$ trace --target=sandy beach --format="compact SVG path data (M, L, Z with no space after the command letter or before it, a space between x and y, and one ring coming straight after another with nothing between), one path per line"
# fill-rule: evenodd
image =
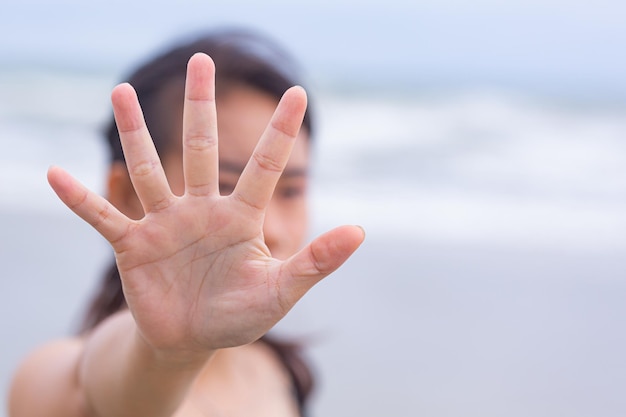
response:
M284 335L309 341L309 355L317 370L319 385L313 408L313 416L353 415L434 416L620 416L626 414L626 399L622 393L626 382L626 334L622 331L626 313L625 255L621 253L564 252L435 243L371 234L359 252L338 273L315 287L275 330ZM1 249L4 272L0 287L4 299L0 325L3 334L0 361L0 389L6 393L10 376L23 354L44 341L71 334L86 299L110 257L105 243L88 227L69 214L5 211L0 215Z

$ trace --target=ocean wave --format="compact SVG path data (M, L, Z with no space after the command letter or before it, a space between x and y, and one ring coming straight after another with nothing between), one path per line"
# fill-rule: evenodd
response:
M626 120L622 109L575 105L504 92L479 90L408 97L349 96L327 90L317 95L316 105L322 125L315 140L314 199L317 226L322 227L335 223L360 221L375 233L412 236L427 239L453 240L531 245L568 245L574 247L625 247L626 224ZM107 96L113 79L105 74L77 77L70 74L3 74L0 78L0 143L6 151L0 157L0 207L40 210L63 210L45 182L45 171L50 164L62 165L96 191L102 188L106 164L103 145L97 131L110 112Z

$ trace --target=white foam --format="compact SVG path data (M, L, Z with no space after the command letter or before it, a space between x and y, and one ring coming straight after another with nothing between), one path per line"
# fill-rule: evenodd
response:
M359 222L378 233L413 236L428 239L534 246L557 246L589 249L626 247L626 143L626 119L614 109L582 108L544 103L501 93L475 92L435 99L391 100L331 98L322 115L327 122L319 142L318 156L320 185L315 197L315 209L324 227L336 222Z
M342 223L361 223L372 233L413 236L424 239L528 245L547 245L589 248L626 247L626 210L626 120L618 109L584 108L533 100L508 93L482 91L433 96L393 98L347 96L328 93L318 96L317 107L322 126L316 140L313 203L317 230ZM0 74L0 96L9 99L0 103L0 146L6 151L0 154L0 206L41 210L64 210L46 184L45 171L52 164L61 165L94 190L101 190L106 161L102 141L97 131L109 113L108 96L110 77L100 75L76 77L66 74Z

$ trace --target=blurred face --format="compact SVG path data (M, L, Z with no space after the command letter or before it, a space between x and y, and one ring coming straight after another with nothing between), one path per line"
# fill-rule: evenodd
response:
M225 196L231 193L257 142L268 123L277 104L276 100L267 94L248 87L235 86L217 98L220 172L220 193ZM301 131L296 142L285 170L276 188L266 212L263 232L265 241L273 256L279 259L284 259L294 254L303 245L307 231L307 196L309 157L309 149L307 131ZM181 152L173 151L163 157L164 168L174 194L181 195L184 191L184 184ZM182 120L177 120L173 125L177 132L182 132Z

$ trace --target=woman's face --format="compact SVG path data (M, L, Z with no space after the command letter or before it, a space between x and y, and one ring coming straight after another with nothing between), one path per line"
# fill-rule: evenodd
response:
M277 101L269 95L249 87L241 86L234 86L217 98L220 175L220 191L223 196L231 193L257 142L273 114ZM301 247L305 240L308 226L307 197L309 162L309 148L307 132L302 130L295 144L287 165L278 183L271 201L266 212L263 232L266 244L275 258L284 259L292 255ZM181 195L184 191L184 184L182 162L182 154L177 151L172 151L163 157L163 165L174 194ZM182 131L182 120L176 120L172 125L177 133Z

